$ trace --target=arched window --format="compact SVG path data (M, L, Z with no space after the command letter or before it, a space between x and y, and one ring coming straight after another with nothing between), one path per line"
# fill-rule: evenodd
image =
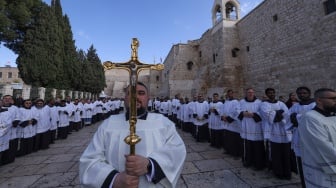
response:
M217 5L216 10L216 22L218 22L222 20L222 10L221 6Z
M235 6L231 2L227 2L229 3L226 3L225 8L226 19L232 20L236 20L238 19L237 16L237 10Z

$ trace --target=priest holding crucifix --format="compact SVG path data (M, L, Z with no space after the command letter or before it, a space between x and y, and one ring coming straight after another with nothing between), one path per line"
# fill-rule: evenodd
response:
M148 88L142 83L137 81L137 74L133 74L139 65L145 65L138 62L136 51L132 47L133 52L131 62L120 64L124 67L129 63L131 68L130 83L126 91L125 100L126 113L111 116L102 123L95 134L91 142L80 158L80 182L85 187L141 187L145 188L156 187L175 187L181 173L186 156L186 149L182 139L176 131L174 123L167 118L160 114L147 112L147 105L149 98ZM136 127L136 137L140 138L133 143L133 137L135 133L135 127L129 127L128 124L131 125L132 121L137 122ZM135 117L133 108L135 108Z

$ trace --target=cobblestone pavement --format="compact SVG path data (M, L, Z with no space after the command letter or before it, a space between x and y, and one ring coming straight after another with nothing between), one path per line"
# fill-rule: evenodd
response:
M8 164L0 167L0 188L12 187L13 188L23 188L30 187L34 188L53 187L80 187L78 173L78 162L81 154L85 149L90 141L99 124L83 128L78 132L74 132L64 140L56 140L55 144L50 145L49 149L43 150L21 157L16 158L14 163ZM254 171L251 169L243 167L240 160L234 159L233 157L225 155L222 150L209 147L209 143L196 143L189 133L182 132L178 130L186 145L187 149L187 156L184 168L180 179L177 188L208 188L261 187L266 188L271 187L296 188L300 187L300 181L298 176L294 174L292 180L281 180L274 177L271 172L266 170L262 171Z

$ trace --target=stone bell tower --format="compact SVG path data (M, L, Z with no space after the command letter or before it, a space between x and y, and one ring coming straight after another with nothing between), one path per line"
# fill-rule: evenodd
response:
M228 89L232 89L239 94L241 94L243 89L242 88L243 82L241 61L240 58L240 46L237 27L236 23L240 20L240 5L238 0L215 0L211 10L212 20L212 27L202 38L200 48L204 55L210 56L206 59L202 56L201 63L203 65L207 65L207 74L202 76L201 80L207 80L206 87L208 88L206 93L210 94L215 92L220 93L225 93Z
M238 21L240 18L240 5L238 1L236 0L215 0L213 5L212 12L212 22L214 27L217 23L224 21Z

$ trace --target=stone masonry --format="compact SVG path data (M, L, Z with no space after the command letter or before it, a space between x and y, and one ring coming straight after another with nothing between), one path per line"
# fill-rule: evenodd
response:
M336 33L336 11L326 15L324 3L328 0L280 0L266 0L244 17L240 18L240 6L237 0L215 0L212 11L213 19L213 27L204 32L200 39L192 40L185 44L177 44L172 47L164 62L165 68L160 74L161 90L157 95L172 97L179 92L181 96L190 97L198 93L209 96L216 92L223 94L228 89L232 89L237 92L237 97L243 97L244 88L254 87L260 98L268 86L276 89L278 95L287 96L299 86L305 85L314 90L321 87L335 88L336 74ZM230 11L226 12L225 7L229 4L232 5L237 19L233 18ZM220 13L222 17L218 19L215 15ZM150 76L150 82L156 78ZM220 12L217 10L225 10Z

